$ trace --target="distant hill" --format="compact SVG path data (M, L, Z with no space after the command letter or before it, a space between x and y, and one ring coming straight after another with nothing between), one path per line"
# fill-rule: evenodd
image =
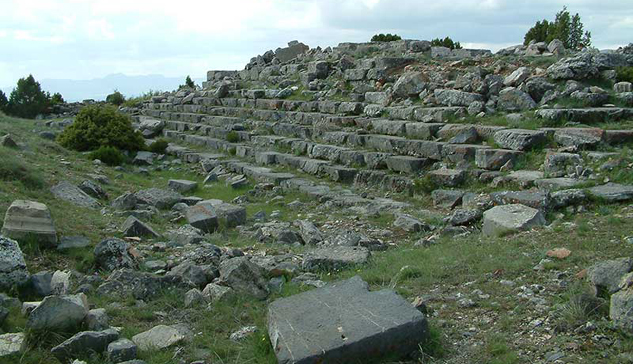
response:
M67 102L81 101L86 99L103 100L116 89L122 93L127 97L140 95L150 90L157 91L170 91L176 89L179 85L183 84L186 76L178 77L167 77L160 75L153 75L131 76L120 74L114 74L101 78L86 80L50 79L38 80L44 90L52 94L56 92L60 92ZM8 97L14 86L1 87ZM193 78L194 82L199 85L207 79L199 78Z

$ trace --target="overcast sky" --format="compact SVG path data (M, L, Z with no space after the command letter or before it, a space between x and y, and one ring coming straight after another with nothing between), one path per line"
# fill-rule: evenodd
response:
M242 69L251 57L284 45L290 40L297 39L311 46L333 46L341 42L360 42L368 40L375 33L396 33L408 39L429 39L448 35L467 47L497 49L522 42L524 33L539 19L551 19L566 4L572 13L579 12L587 29L592 31L595 46L602 48L616 48L633 41L633 0L432 0L177 0L0 0L0 86L14 85L17 79L31 73L38 79L92 79L115 73L134 75L154 74L201 77L210 69Z

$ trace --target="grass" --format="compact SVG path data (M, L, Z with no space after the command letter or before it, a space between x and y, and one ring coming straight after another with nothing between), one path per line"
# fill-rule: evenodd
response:
M382 238L393 247L383 252L373 252L370 264L341 271L317 273L323 281L333 281L359 275L369 283L372 290L393 288L410 302L416 297L428 297L430 339L421 345L422 362L448 362L461 355L469 362L498 363L517 363L526 361L522 348L540 349L539 345L526 341L521 327L534 318L535 313L530 304L516 295L520 286L542 285L546 287L544 298L561 307L560 318L572 327L597 317L575 304L569 299L586 287L584 282L574 278L575 273L598 261L633 254L633 246L621 243L624 237L633 236L633 227L628 224L630 209L624 205L613 204L609 206L596 202L588 205L585 213L565 216L550 227L502 238L489 238L476 233L461 237L439 237L436 244L424 248L414 247L414 241L429 235L400 233ZM44 130L41 123L0 117L0 132L10 132L23 145L19 150L0 149L0 153L16 161L23 171L0 181L0 216L16 198L34 199L49 205L60 235L87 235L94 244L107 237L118 236L123 217L102 215L100 211L80 208L54 198L47 189L63 178L77 184L91 173L100 172L112 181L103 188L113 198L125 192L154 187L166 188L168 179L187 179L199 182L200 187L194 195L206 199L215 198L230 202L237 197L246 195L250 201L247 206L248 217L261 210L268 215L275 210L281 210L283 221L292 221L312 213L312 220L318 223L349 220L349 211L338 208L324 210L309 196L297 192L287 193L276 203L270 202L275 193L260 196L246 193L254 186L252 181L243 189L233 189L220 181L202 187L203 175L188 166L170 166L146 176L137 173L135 167L125 165L123 170L94 166L85 155L69 151L39 139L33 130ZM245 297L235 297L227 302L184 308L182 291L165 291L156 298L142 304L128 297L122 299L91 293L88 298L93 306L106 308L112 325L123 327L122 336L129 338L159 324L187 323L195 334L191 341L180 345L179 357L187 361L204 360L220 363L275 363L276 359L268 340L266 316L267 303L277 298L296 294L309 288L286 281L281 293L274 294L266 301L254 301ZM30 271L74 269L84 273L93 273L92 247L65 252L39 249L35 243L26 241L22 245ZM260 243L234 229L224 229L207 240L219 246L240 247L247 251L297 254L306 249ZM588 347L580 353L569 353L569 360L579 362L603 362L603 354L615 358L622 352L633 353L633 345L628 344L626 335L598 322L600 332L624 343L619 347ZM22 364L55 363L47 347L62 339L53 337L50 342L9 360ZM386 211L372 216L359 216L357 222L372 232L390 228L394 215ZM419 217L431 204L427 195L392 194L393 198L412 203L411 213ZM572 255L564 260L553 260L544 271L533 271L533 267L546 257L547 250L562 247L572 250ZM148 364L173 363L175 349L139 353ZM166 211L154 217L150 223L159 233L179 226ZM11 332L22 331L26 322L17 309L13 309L2 329ZM166 259L179 252L154 252L147 248L152 241L142 241L138 246L147 260ZM258 332L241 342L232 342L228 336L242 326L258 326ZM533 168L544 159L537 150L526 154L520 165ZM41 175L41 188L27 189L22 179L32 173ZM469 296L477 302L477 307L465 309L457 305L456 294ZM473 342L482 344L473 348L460 346L469 327L474 325ZM622 168L606 174L619 181L630 181L630 170ZM545 345L563 347L565 336L561 334ZM571 285L565 286L551 283L551 277L560 276ZM305 204L302 208L290 209L286 205L296 199ZM621 155L626 164L631 163L629 149L623 149ZM438 226L443 215L423 217ZM502 285L500 279L516 282L515 288ZM479 299L474 290L490 295L489 299ZM473 184L464 187L470 190L485 187ZM480 320L485 317L493 318L488 323ZM277 171L291 171L280 167Z

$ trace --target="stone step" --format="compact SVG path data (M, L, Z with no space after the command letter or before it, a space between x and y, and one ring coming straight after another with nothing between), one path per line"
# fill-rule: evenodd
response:
M536 111L537 116L545 119L557 121L562 120L590 124L611 121L616 121L633 118L633 108L600 107L598 108L586 108L564 109L541 109Z

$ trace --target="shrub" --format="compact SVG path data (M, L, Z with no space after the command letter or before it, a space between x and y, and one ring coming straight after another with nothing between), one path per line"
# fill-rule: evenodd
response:
M167 140L163 139L159 139L155 141L149 146L149 150L153 153L160 154L165 154L165 152L169 144Z
M98 159L102 162L110 166L116 166L121 165L125 161L125 157L119 150L114 147L108 146L103 146L98 149L94 151L89 154L89 158L92 160Z
M239 134L235 131L229 131L231 132L227 133L226 140L231 143L235 143L239 141L240 139Z
M48 94L42 90L40 85L31 74L28 77L19 79L16 86L11 93L6 108L6 112L11 115L24 118L35 118L37 115L46 113L50 105L50 98Z
M77 115L74 122L63 131L58 138L58 142L66 148L81 151L89 151L97 149L103 146L110 146L121 150L136 151L144 149L145 146L143 136L137 131L133 130L131 119L126 115L119 112L112 106L106 105L104 106L88 106L81 110Z
M628 66L630 67L620 67L616 68L616 78L617 82L629 82L633 83L633 67Z
M118 91L116 90L111 94L107 96L105 101L108 103L118 106L122 105L125 101L125 96Z
M444 47L452 49L462 49L460 42L454 42L451 38L447 36L446 38L442 39L437 38L432 40L431 43L432 46Z
M584 25L578 12L572 17L565 5L561 11L556 14L555 21L549 23L547 20L537 21L533 27L529 29L524 38L524 44L527 45L532 41L541 42L550 42L555 39L561 40L567 49L579 49L591 46L591 32L584 30Z
M373 42L388 42L401 40L400 36L396 34L384 34L380 33L382 34L377 34L372 37L371 40Z
M65 102L65 101L60 93L54 93L51 98L50 101L51 105L55 105L64 104Z

